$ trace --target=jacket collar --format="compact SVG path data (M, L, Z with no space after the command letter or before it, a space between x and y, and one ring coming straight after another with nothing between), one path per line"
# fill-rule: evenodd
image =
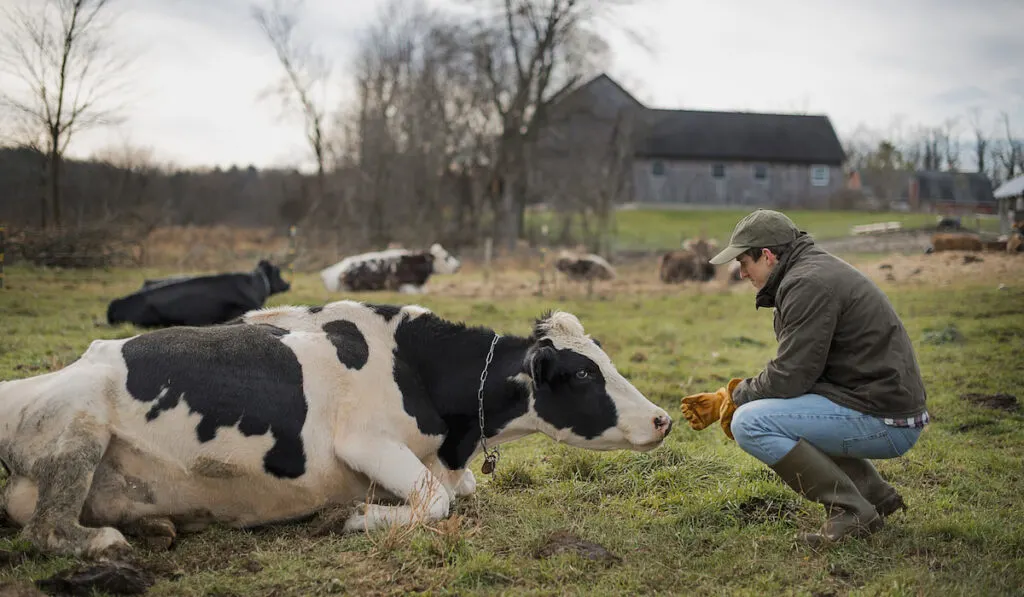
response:
M768 278L764 287L757 292L755 299L755 308L774 308L776 304L776 293L781 282L786 273L794 263L798 262L805 252L814 246L814 242L806 232L801 231L796 240L791 244L790 250L786 252L773 269Z

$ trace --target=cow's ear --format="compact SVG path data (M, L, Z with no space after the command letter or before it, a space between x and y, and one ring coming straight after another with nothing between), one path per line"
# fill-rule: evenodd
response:
M557 352L550 344L544 343L536 346L527 353L525 366L535 385L550 382L553 376Z

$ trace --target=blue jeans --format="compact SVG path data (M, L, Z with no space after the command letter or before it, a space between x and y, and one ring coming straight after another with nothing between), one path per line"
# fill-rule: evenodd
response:
M803 438L828 455L872 459L886 459L901 456L915 444L921 432L921 428L905 428L886 425L881 418L861 413L837 404L820 395L808 394L788 399L760 399L741 405L734 413L731 429L737 443L743 450L770 466L775 464L794 447L799 439Z

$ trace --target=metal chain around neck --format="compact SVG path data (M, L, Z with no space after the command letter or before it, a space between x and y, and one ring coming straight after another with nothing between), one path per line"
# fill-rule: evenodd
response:
M489 366L493 360L494 350L500 336L496 332L490 346L480 378L480 383L478 391L478 412L481 438L481 444L484 454L484 462L482 466L482 473L489 474L493 472L500 454L497 449L489 450L487 446L484 419L484 398L483 396L484 388L488 374Z

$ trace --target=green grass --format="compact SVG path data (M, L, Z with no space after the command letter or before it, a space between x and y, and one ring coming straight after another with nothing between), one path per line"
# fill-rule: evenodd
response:
M326 595L330 594L569 595L1023 595L1024 581L1024 414L981 408L959 399L965 392L1018 393L1024 385L1024 283L1019 277L1001 291L993 285L942 289L885 287L914 339L929 392L929 406L935 420L907 456L877 464L908 500L910 512L894 516L879 534L817 551L794 544L791 535L821 523L821 508L802 500L714 427L697 433L680 423L663 447L649 453L595 453L560 446L543 436L532 436L506 446L495 477L478 476L477 495L457 501L451 521L400 535L313 536L314 522L250 531L216 528L183 537L171 552L150 552L140 546L134 557L159 575L150 595ZM415 300L448 318L492 326L508 334L526 334L535 315L558 306L576 312L639 389L681 421L677 403L684 394L717 388L729 377L755 373L775 351L770 310L755 311L749 294L681 294L665 297L624 297L602 300L503 297L491 300L424 295ZM108 299L136 287L143 276L161 272L47 272L17 267L8 270L9 289L0 291L0 380L39 374L72 361L96 338L128 336L132 328L100 326ZM537 552L550 534L563 529L600 544L622 559L616 562L598 562L567 554L538 559ZM0 566L0 583L43 578L80 562L32 554ZM321 302L324 295L313 275L299 275L292 293L272 299L271 304ZM27 551L11 530L0 532L0 550ZM372 300L408 302L408 297L377 293Z
M747 209L698 210L649 208L616 212L614 246L619 249L670 249L679 247L683 239L704 235L718 240L721 245L727 242L736 223L751 210ZM856 211L786 210L786 214L801 228L820 240L847 237L851 228L856 225L898 221L907 229L934 227L938 217L933 214L896 212L888 213L876 213ZM549 234L555 235L559 229L550 214L531 214L528 222L535 232L542 224L549 224ZM998 220L987 218L976 220L972 217L965 217L963 223L965 227L973 228L978 225L985 232L998 232ZM573 229L579 236L579 225Z

